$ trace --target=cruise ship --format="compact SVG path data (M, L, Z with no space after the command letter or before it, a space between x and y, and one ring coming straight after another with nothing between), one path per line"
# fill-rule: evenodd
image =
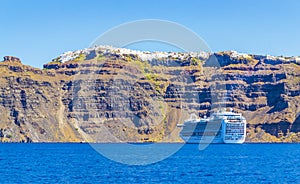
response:
M246 119L239 113L233 112L232 109L229 111L221 111L214 113L208 118L199 118L195 115L193 115L187 120L182 124L176 125L183 128L180 133L180 137L187 143L207 143L205 144L214 143L225 143L240 144L244 142L246 137Z

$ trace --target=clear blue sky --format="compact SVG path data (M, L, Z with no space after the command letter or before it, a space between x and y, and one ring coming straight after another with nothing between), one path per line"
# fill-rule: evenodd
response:
M109 29L125 22L143 19L162 19L179 23L191 29L204 39L213 51L232 50L249 53L296 56L300 56L300 0L205 0L191 0L187 1L171 0L102 0L0 0L0 57L7 55L13 55L21 58L24 64L40 67L65 51L86 48L95 38Z

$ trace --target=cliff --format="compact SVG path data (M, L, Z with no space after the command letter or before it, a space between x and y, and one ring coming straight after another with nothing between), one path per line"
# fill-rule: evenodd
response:
M214 53L188 53L144 52L101 46L63 54L44 66L43 70L23 65L19 59L14 57L5 57L4 61L0 63L0 138L2 142L79 142L83 141L96 142L149 141L181 141L178 135L179 130L176 126L194 112L200 116L208 115L219 107L233 108L235 111L243 113L248 122L247 135L247 142L300 142L300 110L299 106L300 98L300 57L279 57L242 54L233 51Z

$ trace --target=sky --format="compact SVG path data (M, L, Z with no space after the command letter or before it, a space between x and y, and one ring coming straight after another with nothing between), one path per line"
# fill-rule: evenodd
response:
M158 19L170 21L183 25L201 37L214 52L220 51L235 50L239 52L255 54L272 55L300 56L300 0L294 0L190 0L186 1L172 0L92 0L0 0L0 57L11 55L19 57L24 64L42 68L43 65L64 52L86 48L100 35L112 28L127 22L145 19ZM157 43L145 45L134 45L134 49L162 50L167 49Z

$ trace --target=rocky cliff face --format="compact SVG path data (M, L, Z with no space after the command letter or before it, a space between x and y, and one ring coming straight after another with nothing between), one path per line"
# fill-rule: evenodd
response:
M95 142L148 141L181 141L178 135L180 130L175 126L194 113L200 116L208 115L214 110L220 107L232 108L236 111L243 113L248 122L247 135L247 142L300 142L300 110L299 106L300 98L300 59L295 57L277 57L240 54L235 52L205 53L168 53L158 52L154 53L134 51L108 47L98 47L74 52L65 53L44 66L43 70L23 65L19 60L6 58L0 65L0 139L4 142L72 142L88 141Z

